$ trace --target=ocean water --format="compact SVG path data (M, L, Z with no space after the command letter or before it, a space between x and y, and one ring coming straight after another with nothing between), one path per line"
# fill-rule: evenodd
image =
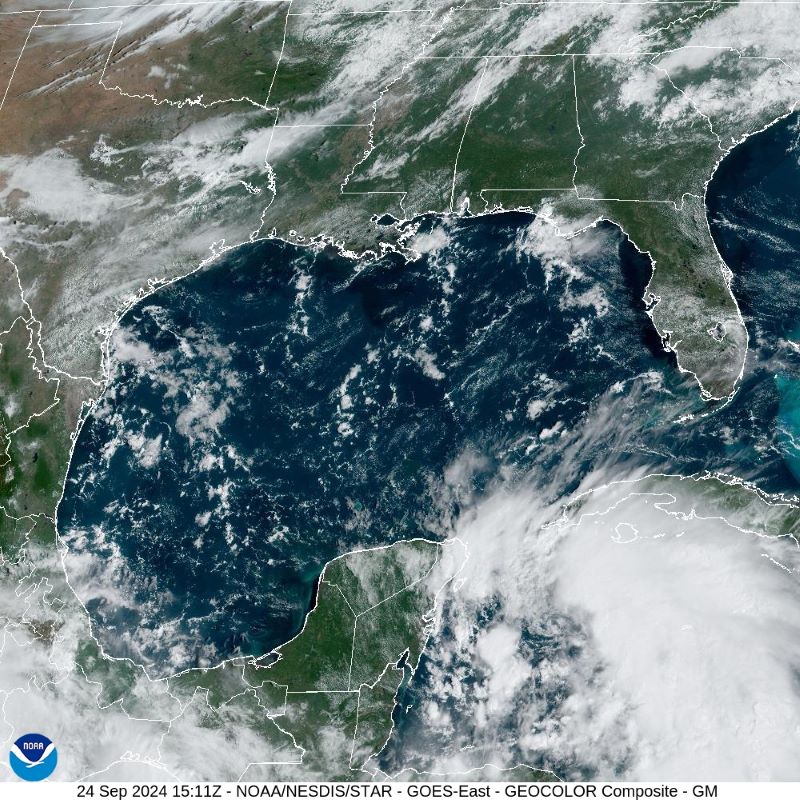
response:
M796 496L800 470L799 451L796 444L800 429L800 242L800 147L797 115L793 115L748 140L724 160L709 188L707 203L710 224L717 246L734 274L733 290L745 316L752 343L744 383L725 419L739 437L748 441L750 451L736 457L740 463L732 465L769 489Z
M574 780L623 777L642 754L624 743L634 710L621 711L628 687L615 686L616 673L609 678L614 691L605 692L602 658L594 662L591 622L553 609L520 625L496 598L475 608L466 602L443 608L441 621L411 682L400 691L393 716L395 733L376 761L388 775L409 768L426 770L447 765L456 771L489 762L534 764ZM687 423L675 423L674 409L681 391L674 391L662 407L663 421L643 434L654 463L669 472L719 471L742 476L769 491L797 497L800 480L800 155L798 118L796 114L745 142L723 162L709 186L707 203L710 225L717 247L734 274L733 287L751 337L743 383L731 403L717 404ZM507 676L497 687L475 641L495 624L501 631L504 623L522 632L507 661ZM595 715L586 712L586 695L581 696L582 679L599 702ZM703 599L690 597L683 608L692 624L695 604L701 620ZM655 639L660 635L657 608L652 609ZM708 574L715 591L723 585ZM674 638L676 630L666 629L663 635ZM620 726L615 728L614 713L620 713ZM523 656L526 669L515 662ZM631 603L642 601L633 593Z
M80 432L58 516L72 582L95 622L95 631L111 654L133 656L161 675L239 653L263 653L296 633L309 603L314 580L327 559L354 548L420 535L446 536L454 517L501 481L529 481L550 501L566 495L593 469L621 475L635 468L687 473L705 470L735 473L774 491L795 493L800 475L800 385L797 380L795 265L798 158L793 120L746 142L722 165L709 190L709 211L715 239L736 276L735 284L753 340L745 381L732 403L710 409L661 346L641 300L651 267L612 225L602 225L568 242L557 238L547 224L526 214L416 220L421 258L410 262L393 253L371 264L270 240L238 248L218 263L155 292L125 314L113 339L114 379Z

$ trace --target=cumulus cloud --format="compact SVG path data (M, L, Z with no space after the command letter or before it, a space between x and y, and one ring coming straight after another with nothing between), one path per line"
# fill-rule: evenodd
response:
M489 762L504 768L520 762L551 769L566 778L693 779L798 779L794 744L800 725L800 595L798 546L792 537L760 536L718 516L706 518L695 508L698 485L692 480L665 480L611 484L585 494L565 514L542 503L534 489L499 490L459 521L455 531L470 549L467 567L445 603L425 674L418 677L418 702L407 723L420 745L408 738L388 761L392 767L448 772L455 762L468 769Z
M451 237L444 226L440 225L427 232L419 233L413 237L409 243L409 247L422 254L428 254L448 248L451 244Z
M71 221L88 224L95 224L128 205L134 204L117 192L111 184L86 177L82 174L77 160L58 148L53 148L33 158L7 157L0 159L0 174L4 178L0 199L3 204L16 202L24 209L58 221Z

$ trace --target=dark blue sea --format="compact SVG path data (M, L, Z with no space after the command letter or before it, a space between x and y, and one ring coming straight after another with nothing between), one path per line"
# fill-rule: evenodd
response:
M311 599L313 583L327 559L356 547L420 536L446 536L459 512L501 481L529 481L550 501L566 495L596 468L623 475L636 468L689 474L705 470L736 474L771 492L797 493L800 470L800 316L797 309L800 238L800 151L794 117L745 142L724 161L709 188L708 207L714 239L735 277L733 286L751 335L745 380L732 402L709 407L662 346L641 302L651 267L616 228L606 223L567 243L527 213L415 220L422 249L438 248L411 262L394 253L368 263L271 240L240 247L218 262L150 295L125 314L112 340L113 380L80 432L58 516L60 534L70 549L73 583L93 618L96 633L111 654L135 656L160 674L242 653L263 653L295 634Z

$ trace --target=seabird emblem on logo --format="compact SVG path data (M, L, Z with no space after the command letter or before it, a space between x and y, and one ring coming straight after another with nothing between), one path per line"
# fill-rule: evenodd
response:
M35 733L28 733L17 739L11 747L9 758L10 766L16 775L26 781L40 781L45 779L53 773L57 764L57 752L54 744L48 737Z

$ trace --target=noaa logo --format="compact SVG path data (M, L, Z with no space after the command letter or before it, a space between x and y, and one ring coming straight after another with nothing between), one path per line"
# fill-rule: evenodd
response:
M57 764L57 752L54 744L48 737L35 733L29 733L17 739L11 747L9 758L10 765L15 774L22 779L28 781L40 781L45 779L53 773Z

